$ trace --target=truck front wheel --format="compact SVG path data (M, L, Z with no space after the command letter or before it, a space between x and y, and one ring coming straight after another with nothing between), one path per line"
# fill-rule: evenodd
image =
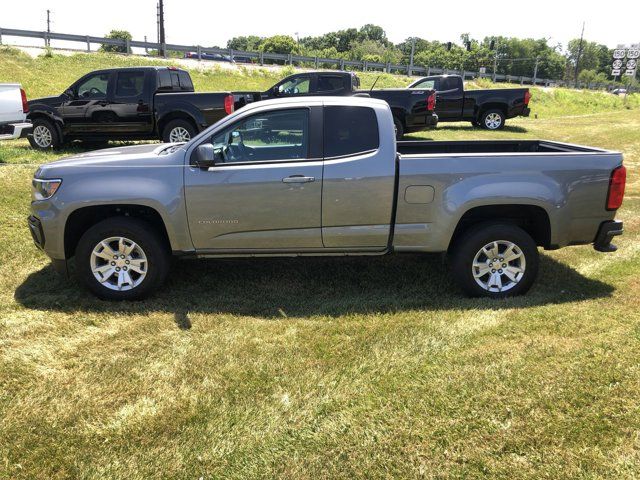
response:
M483 113L480 118L480 123L479 121L481 127L490 130L494 130L503 129L505 122L505 115L503 111L498 109L492 109L494 110L489 110Z
M144 298L160 287L166 277L169 267L169 256L168 249L161 240L159 234L151 225L143 221L126 217L113 217L100 222L87 230L81 238L76 249L76 267L79 279L91 292L101 299L112 300L132 300Z
M472 228L457 240L453 249L451 266L454 278L466 295L474 297L500 298L525 294L534 282L537 275L539 258L536 244L529 234L516 225L496 223L490 224L485 223Z
M52 121L43 118L35 118L32 123L32 134L29 135L28 139L32 148L40 150L48 150L58 148L62 143L58 130Z
M181 119L177 119L169 122L163 129L162 138L165 143L189 142L196 134L196 130L191 122Z

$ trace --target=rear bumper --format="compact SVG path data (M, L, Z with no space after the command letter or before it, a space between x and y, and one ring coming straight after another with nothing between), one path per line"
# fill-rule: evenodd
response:
M521 116L527 117L529 116L531 111L530 108L526 107L522 110Z
M600 226L594 242L594 249L600 252L613 252L617 250L617 247L611 243L614 236L622 235L624 231L623 226L623 222L614 220L613 220L603 222Z
M0 126L0 140L12 140L21 138L25 138L31 133L32 129L32 124L27 122L18 123Z

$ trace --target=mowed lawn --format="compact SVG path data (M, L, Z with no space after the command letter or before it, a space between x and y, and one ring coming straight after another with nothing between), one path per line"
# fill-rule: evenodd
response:
M26 224L31 177L38 164L78 151L78 147L50 154L34 153L24 141L0 145L0 479L298 478L638 478L640 472L640 109L591 114L513 120L502 132L485 132L463 124L444 125L420 136L433 139L546 138L622 150L629 173L625 203L619 214L627 229L615 254L601 254L586 246L543 253L539 280L526 297L496 301L463 298L452 284L441 255L368 258L176 261L167 286L145 302L113 303L99 301L53 272L46 257L33 246Z

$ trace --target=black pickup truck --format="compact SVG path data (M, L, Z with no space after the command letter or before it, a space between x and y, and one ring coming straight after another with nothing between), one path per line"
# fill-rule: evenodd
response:
M203 129L234 111L235 98L230 92L212 93L195 93L192 81L187 71L171 67L134 67L106 69L92 72L80 78L61 95L29 101L29 118L33 125L33 133L28 137L33 148L42 149L55 148L67 141L78 139L93 142L112 140L132 140L161 139L166 142L187 141Z
M277 98L312 96L366 96L384 100L390 105L398 139L402 138L404 134L428 129L437 125L438 117L436 113L436 96L435 89L416 88L410 90L404 89L381 89L359 90L360 81L355 73L342 71L311 71L292 75L285 78L273 86L265 92L234 92L236 109L254 101Z
M473 124L490 130L503 129L506 119L518 116L529 116L530 110L528 106L531 95L528 88L464 90L463 79L457 75L437 75L422 78L410 84L407 88L412 89L418 88L433 89L437 92L437 101L436 112L440 122L448 122L469 121Z

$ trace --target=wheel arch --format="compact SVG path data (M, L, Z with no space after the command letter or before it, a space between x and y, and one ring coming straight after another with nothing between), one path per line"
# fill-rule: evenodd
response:
M160 213L154 208L147 205L139 204L105 204L101 205L94 205L79 208L70 213L65 222L64 231L64 250L65 258L70 258L74 256L76 248L81 237L88 229L106 219L116 217L136 218L146 222L156 229L164 245L171 251L171 245L165 222Z

